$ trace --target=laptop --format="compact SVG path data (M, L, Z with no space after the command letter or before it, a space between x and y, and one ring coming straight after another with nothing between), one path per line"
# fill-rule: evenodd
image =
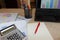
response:
M35 17L35 21L39 21L46 22L60 22L60 11L59 4L60 2L59 2L55 0L51 1L53 0L48 1L50 0L36 0L36 8ZM55 1L56 4L54 4ZM54 8L54 6L55 6L55 7Z

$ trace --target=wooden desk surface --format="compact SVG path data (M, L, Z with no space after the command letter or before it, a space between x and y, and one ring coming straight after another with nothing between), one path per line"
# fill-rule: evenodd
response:
M54 39L55 40L60 40L60 23L47 22L45 22L46 25L49 31ZM24 16L24 12L23 9L0 9L0 13L18 13L22 16ZM33 22L35 22L34 19L35 9L32 9L32 13L33 17L31 21L30 20L31 24Z

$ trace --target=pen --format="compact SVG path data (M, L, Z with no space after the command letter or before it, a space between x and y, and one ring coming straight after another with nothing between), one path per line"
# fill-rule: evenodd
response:
M36 28L34 33L36 34L40 25L40 22L39 22Z

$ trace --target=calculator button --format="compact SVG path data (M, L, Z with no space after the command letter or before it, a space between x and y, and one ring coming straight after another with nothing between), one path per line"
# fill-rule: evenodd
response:
M16 35L17 34L13 34L14 38Z
M9 40L22 40L21 34L20 36L18 33L15 33L10 36L6 38Z

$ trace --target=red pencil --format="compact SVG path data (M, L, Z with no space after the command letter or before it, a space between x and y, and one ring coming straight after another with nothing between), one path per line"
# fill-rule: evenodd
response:
M34 33L36 34L40 25L40 22L39 22L36 28Z

